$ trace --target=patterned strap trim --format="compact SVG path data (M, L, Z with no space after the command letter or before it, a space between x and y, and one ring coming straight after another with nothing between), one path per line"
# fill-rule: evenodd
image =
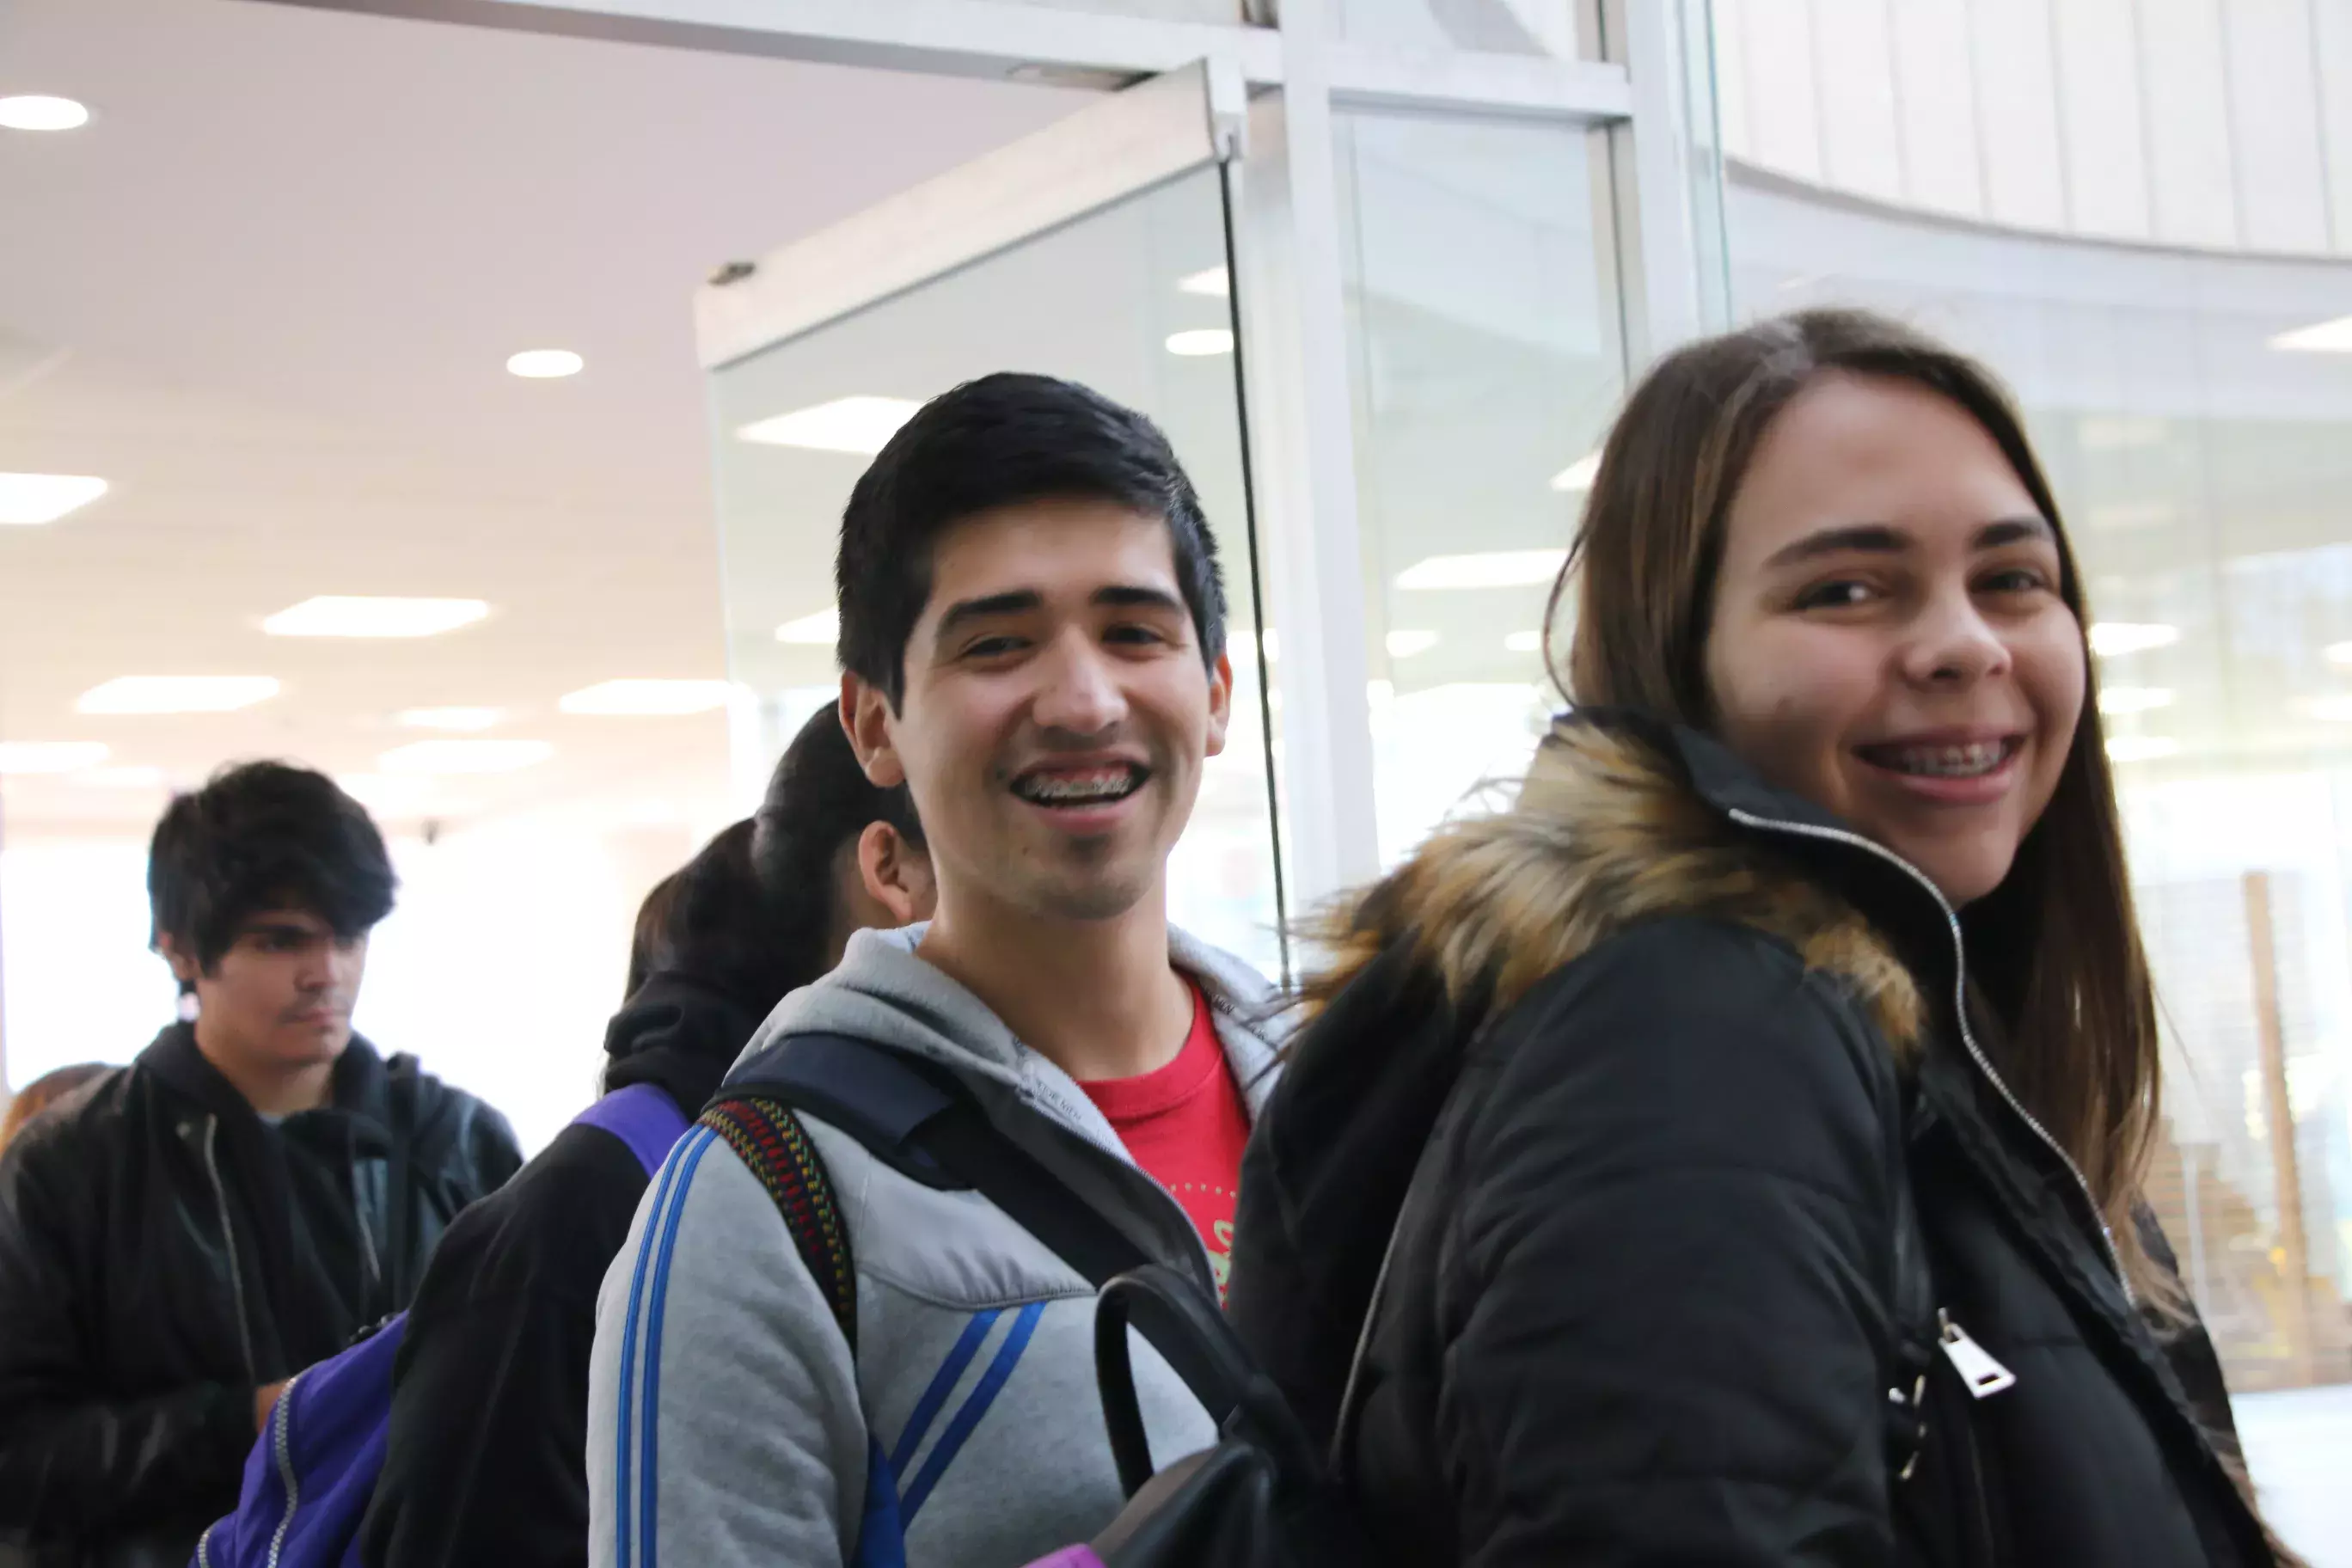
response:
M723 1101L704 1110L699 1122L716 1131L761 1182L777 1207L807 1268L825 1296L852 1350L856 1343L855 1278L847 1234L835 1205L824 1169L814 1145L791 1108L777 1099L749 1095Z

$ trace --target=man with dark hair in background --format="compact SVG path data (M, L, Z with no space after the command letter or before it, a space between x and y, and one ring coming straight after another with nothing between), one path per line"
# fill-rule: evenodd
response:
M133 1062L32 1125L0 1158L0 1541L29 1548L37 1563L184 1565L204 1526L236 1503L243 1463L287 1378L409 1302L434 1242L461 1207L497 1187L521 1164L514 1135L499 1113L419 1070L411 1057L383 1058L350 1028L372 930L392 910L396 880L378 829L362 807L321 773L266 761L229 768L170 805L152 837L149 871L153 943L194 1004L193 1019L168 1026Z

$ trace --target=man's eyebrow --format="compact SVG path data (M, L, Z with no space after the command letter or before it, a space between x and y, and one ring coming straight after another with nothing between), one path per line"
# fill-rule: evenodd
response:
M1096 605L1142 608L1156 608L1188 614L1188 608L1179 595L1165 589L1143 584L1112 584L1097 589L1091 597Z
M1032 612L1043 606L1043 596L1035 590L1013 590L1007 592L964 600L950 605L942 615L935 633L935 642L944 642L953 632L972 622Z

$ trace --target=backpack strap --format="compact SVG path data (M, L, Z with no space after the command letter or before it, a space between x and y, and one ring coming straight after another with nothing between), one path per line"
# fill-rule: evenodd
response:
M839 1216L822 1161L790 1104L768 1093L722 1091L720 1097L703 1111L698 1124L716 1132L761 1182L774 1203L810 1275L824 1294L854 1354L857 1342L854 1266L847 1232Z
M690 1123L671 1095L652 1082L638 1082L615 1089L601 1097L573 1119L574 1124L597 1128L619 1139L630 1151L650 1179Z
M813 1033L788 1037L770 1058L731 1089L733 1092L765 1095L811 1112L847 1132L885 1163L935 1188L976 1190L1098 1289L1110 1279L1153 1261L1142 1248L992 1121L962 1084L949 1071L876 1043L846 1035Z

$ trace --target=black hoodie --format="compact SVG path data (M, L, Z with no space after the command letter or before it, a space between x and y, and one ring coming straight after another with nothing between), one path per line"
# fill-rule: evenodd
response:
M371 1568L435 1568L455 1563L579 1565L587 1562L589 1503L584 1458L589 1370L597 1295L609 1263L625 1241L648 1179L626 1144L601 1128L568 1126L501 1191L467 1211L450 1229L420 1287L394 1372L394 1397L386 1462L361 1535L362 1561ZM608 1026L606 1090L646 1081L664 1089L689 1119L697 1114L761 1019L728 995L688 974L663 972L648 980Z
M494 1110L353 1037L334 1067L328 1105L267 1123L205 1058L185 1024L167 1027L131 1067L109 1074L34 1121L0 1161L0 1547L31 1545L45 1562L184 1563L202 1528L232 1506L254 1432L255 1390L342 1350L357 1331L405 1303L444 1226L520 1163L510 1130ZM404 1172L406 1202L385 1201Z

